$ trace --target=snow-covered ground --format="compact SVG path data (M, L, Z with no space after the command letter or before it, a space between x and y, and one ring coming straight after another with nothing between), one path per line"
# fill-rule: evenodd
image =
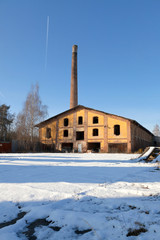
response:
M138 240L160 240L160 171L156 170L157 163L152 163L136 162L139 155L127 154L67 154L0 154L0 240L17 240L21 239L38 240L54 240L73 239L112 240Z

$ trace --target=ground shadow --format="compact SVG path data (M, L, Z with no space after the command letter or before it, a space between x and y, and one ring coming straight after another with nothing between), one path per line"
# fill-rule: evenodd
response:
M68 166L64 165L60 166L32 165L11 165L9 164L0 166L0 183L48 183L64 182L73 183L99 183L110 182L112 183L120 181L131 182L160 182L159 173L160 171L155 170L153 167L144 167L140 166L136 167L123 167L115 166L111 167L105 166Z

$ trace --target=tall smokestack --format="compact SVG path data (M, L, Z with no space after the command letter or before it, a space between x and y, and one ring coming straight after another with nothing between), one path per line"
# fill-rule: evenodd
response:
M77 45L73 45L72 48L72 60L71 75L71 83L70 98L70 109L76 107L78 104L78 98L77 83L77 51L78 47Z

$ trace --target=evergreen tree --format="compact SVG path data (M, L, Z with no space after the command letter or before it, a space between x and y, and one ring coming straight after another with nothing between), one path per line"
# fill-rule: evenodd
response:
M14 118L14 114L12 114L9 112L10 106L8 106L4 104L0 106L0 141L5 141L10 140L10 131L11 125L13 122Z

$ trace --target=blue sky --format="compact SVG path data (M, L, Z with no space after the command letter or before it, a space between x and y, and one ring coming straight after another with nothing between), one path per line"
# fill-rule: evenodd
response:
M49 117L69 109L70 93L71 63L72 45L78 44L78 94L79 104L96 109L130 118L136 120L151 131L156 123L160 124L160 110L159 99L160 77L160 0L119 0L52 0L0 0L0 84L0 104L4 103L11 106L11 112L18 113L21 109L32 84L39 83L40 89L40 94L42 102L48 106ZM47 16L49 16L48 49L47 52L47 64L45 69L46 40L47 32Z

